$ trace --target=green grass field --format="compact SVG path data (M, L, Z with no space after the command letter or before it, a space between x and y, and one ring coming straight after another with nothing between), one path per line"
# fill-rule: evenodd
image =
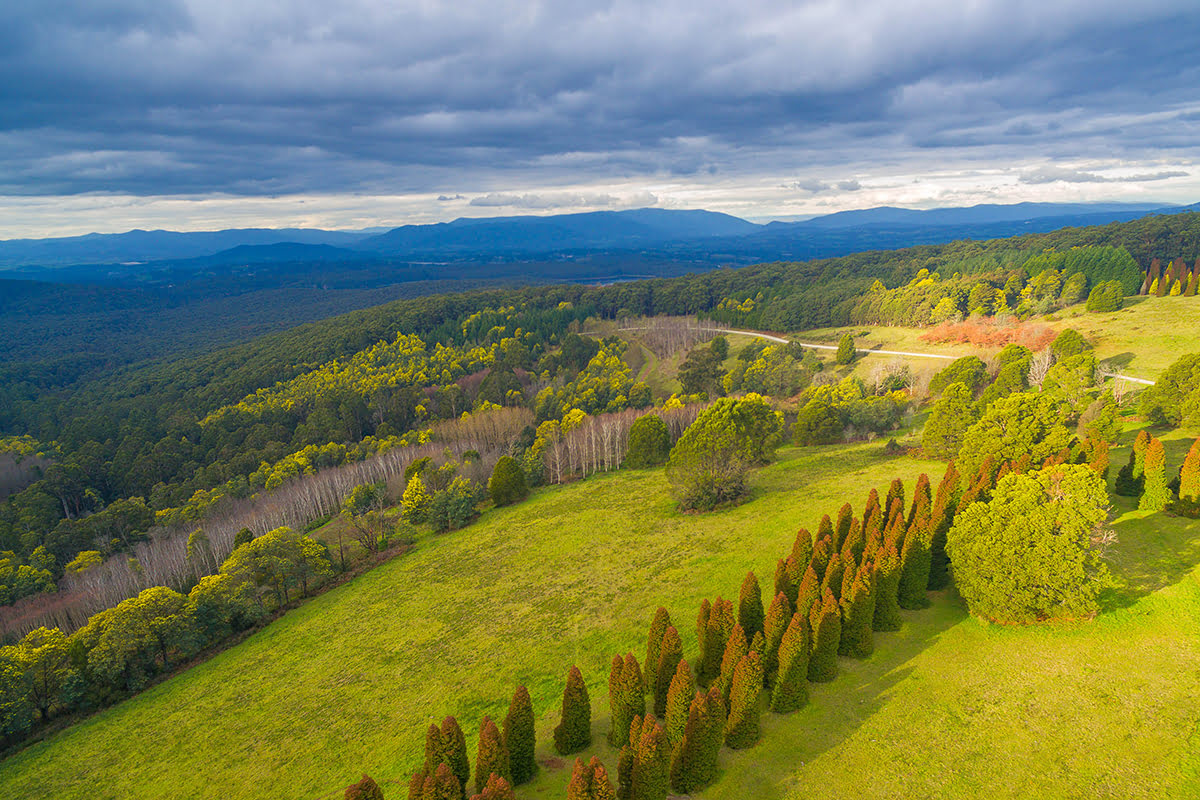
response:
M752 501L713 515L682 515L674 510L660 470L615 473L540 492L521 505L491 512L467 530L425 540L412 552L314 600L216 658L0 763L0 796L75 798L333 798L365 770L381 782L389 800L405 796L405 780L420 758L425 724L454 713L472 741L481 715L502 716L515 683L528 684L540 718L543 776L519 792L521 798L564 798L570 763L553 760L547 746L566 669L578 662L592 689L595 752L615 771L615 754L602 741L607 725L606 675L611 655L631 649L643 659L645 631L654 607L666 604L683 635L688 656L695 656L694 617L702 596L735 596L742 576L751 567L768 586L775 559L788 549L793 533L849 500L860 507L868 489L899 475L910 483L921 470L940 476L941 464L883 456L877 444L781 450L779 460L755 475ZM876 655L862 662L843 660L843 674L831 684L813 687L811 705L788 718L764 714L764 738L752 751L722 752L724 774L703 798L985 797L1192 797L1200 793L1200 578L1200 523L1130 511L1122 498L1112 561L1122 585L1109 594L1107 612L1091 623L1035 629L988 628L968 618L954 597L940 595L929 610L907 613L900 633L878 635ZM1171 440L1172 467L1182 456L1183 439Z

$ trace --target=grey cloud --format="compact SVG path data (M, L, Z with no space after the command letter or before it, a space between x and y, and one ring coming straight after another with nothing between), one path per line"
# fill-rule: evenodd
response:
M862 188L861 184L856 179L849 179L851 180L842 181L837 184L837 188L842 191L851 192L857 191Z
M1190 175L1188 172L1175 170L1133 175L1108 177L1089 172L1052 166L1045 166L1019 174L1019 182L1034 185L1051 183L1060 181L1070 183L1128 183L1151 182Z
M452 196L443 194L438 196L437 199L438 202L449 202L466 199L464 195L460 194L456 194Z

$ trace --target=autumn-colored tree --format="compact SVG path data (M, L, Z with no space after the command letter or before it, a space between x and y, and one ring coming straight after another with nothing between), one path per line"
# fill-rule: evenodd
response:
M825 571L824 577L822 581L821 592L823 595L825 589L832 591L836 599L840 594L841 588L846 568L846 564L841 558L840 554L835 552L831 557Z
M778 655L779 671L771 696L771 709L777 713L787 713L796 710L808 702L808 665L811 646L808 615L801 613L795 613L792 618L781 642Z
M822 584L814 567L810 565L806 571L799 587L796 605L794 609L795 613L807 615L814 604L819 602Z
M873 628L875 600L872 583L874 568L873 564L868 563L859 568L853 580L844 592L840 603L842 612L842 625L839 647L839 654L860 658L868 657L874 650Z
M810 613L810 628L812 632L812 647L808 667L808 679L814 682L831 682L836 676L838 671L837 656L841 634L841 610L831 591L826 588L820 605L814 605Z
M710 605L706 599L702 604L700 615L697 622L697 634L701 652L697 673L698 684L706 686L720 675L720 667L726 644L735 624L734 612L732 602L719 597Z
M508 750L498 727L488 716L484 716L481 722L475 769L475 791L481 793L487 783L487 776L494 774L507 779L511 777L511 770Z
M740 624L735 626L727 641L722 658L720 673L717 680L717 685L721 691L722 697L728 708L728 700L735 670L737 665L749 650L749 643Z
M696 693L696 685L690 668L686 659L680 659L669 689L667 693L666 712L664 727L668 740L672 746L678 744L682 737L693 697Z
M536 775L538 768L535 755L536 740L535 719L530 696L525 686L521 685L515 692L503 725L504 742L509 754L510 762L511 782L514 787L529 782Z
M903 483L900 478L894 478L890 484L883 507L888 513L887 519L884 526L885 529L897 515L903 515L905 506L905 495Z
M793 614L791 604L781 591L775 597L768 611L764 626L765 651L764 656L764 672L765 682L768 687L773 686L778 672L779 664L778 658L780 645Z
M859 564L863 558L866 548L866 542L862 525L858 519L853 519L851 525L850 530L840 552L843 562Z
M691 702L682 738L674 751L670 770L671 786L674 791L685 794L693 793L711 783L717 775L719 750L723 742L726 717L725 705L718 689L714 686L706 693L696 693Z
M1133 478L1138 479L1142 478L1144 473L1144 466L1147 450L1149 446L1151 437L1146 430L1140 430L1136 437L1132 448L1134 457Z
M619 767L617 796L626 800L664 800L669 787L670 747L664 731L652 714L643 718L635 718L630 731L630 743L622 749Z
M834 529L834 549L840 551L842 548L850 531L854 518L852 506L848 503L844 503L839 510L837 520Z
M421 800L461 800L464 796L462 785L449 765L443 762L437 768L434 772L425 779Z
M1200 502L1200 438L1197 438L1189 450L1182 467L1180 475L1180 481L1179 498L1194 502Z
M823 579L826 570L832 556L832 543L830 539L818 539L814 544L813 553L810 564L817 574L818 578Z
M361 780L349 786L345 789L344 796L345 800L383 800L383 795L382 791L375 781L364 773Z
M1088 466L1102 478L1107 479L1110 467L1109 443L1103 439L1092 439L1088 458Z
M752 638L754 634L763 631L764 619L764 612L760 585L753 571L747 573L742 583L739 596L738 621L748 638Z
M447 716L443 721L440 728L431 724L427 731L424 770L427 776L427 784L431 781L440 786L437 775L438 765L445 763L460 787L459 799L462 795L462 787L466 787L470 772L470 767L464 735L454 716Z
M634 717L642 716L645 712L645 684L640 666L632 653L627 653L623 660L620 656L614 656L611 665L609 681L609 693L611 716L611 727L608 737L609 743L614 747L621 747L628 742L629 726Z
M781 593L791 601L791 596L798 588L798 583L793 584L790 575L786 559L778 559L773 579L773 594L776 595Z
M878 554L876 562L875 597L875 606L873 624L873 630L878 632L899 630L901 623L898 599L899 584L901 575L901 566L900 557L894 545L888 545Z
M683 658L682 640L675 626L668 626L662 640L656 674L654 698L654 707L656 715L660 718L666 714L667 695L679 663Z
M756 652L751 651L741 659L735 669L732 683L729 713L725 728L725 743L732 749L742 749L755 745L760 735L760 720L759 699L763 689L764 681L762 663Z
M794 563L794 567L799 569L801 576L810 563L813 552L813 538L807 529L801 528L797 533L790 556ZM798 586L798 576L793 576Z
M1146 449L1144 464L1145 485L1138 506L1139 510L1162 511L1172 500L1172 494L1167 482L1165 471L1165 455L1162 441L1152 436Z
M581 672L577 666L572 666L569 672L562 700L561 721L554 731L554 740L556 751L561 755L567 755L587 748L591 742L591 731L590 700L587 688Z
M484 788L478 793L472 796L470 800L515 800L515 795L513 791L512 784L503 777L493 773L489 777L485 783Z
M669 614L665 608L658 606L651 623L647 639L646 674L646 681L648 690L653 698L657 691L657 673L662 642L667 629L672 623Z
M567 800L614 800L617 796L612 787L607 772L596 756L592 758L586 765L580 757L576 759L567 792Z

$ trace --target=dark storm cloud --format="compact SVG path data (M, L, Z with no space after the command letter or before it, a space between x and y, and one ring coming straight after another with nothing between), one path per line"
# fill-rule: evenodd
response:
M645 176L795 174L815 166L834 173L838 164L900 162L910 154L939 149L995 162L1020 157L1134 159L1191 150L1200 134L1200 76L1194 54L1200 26L1193 0L1152 2L992 0L891 0L831 2L663 3L499 0L442 4L365 0L256 3L227 0L17 0L0 6L0 194L45 194L108 191L150 195L175 193L424 192L455 185L497 188L470 203L549 209L588 197L527 195L507 190L511 185ZM852 192L858 182L807 183ZM1031 172L1021 179L1037 184L1052 173Z

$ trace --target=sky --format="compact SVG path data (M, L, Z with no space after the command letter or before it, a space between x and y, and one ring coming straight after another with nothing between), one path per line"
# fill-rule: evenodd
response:
M1194 0L786 0L612 2L477 0L10 0L0 4L0 239L145 229L206 230L230 227L387 227L473 216L556 213L637 207L708 208L763 222L883 205L921 208L1029 201L1118 201L1190 203L1200 200L1200 16Z

